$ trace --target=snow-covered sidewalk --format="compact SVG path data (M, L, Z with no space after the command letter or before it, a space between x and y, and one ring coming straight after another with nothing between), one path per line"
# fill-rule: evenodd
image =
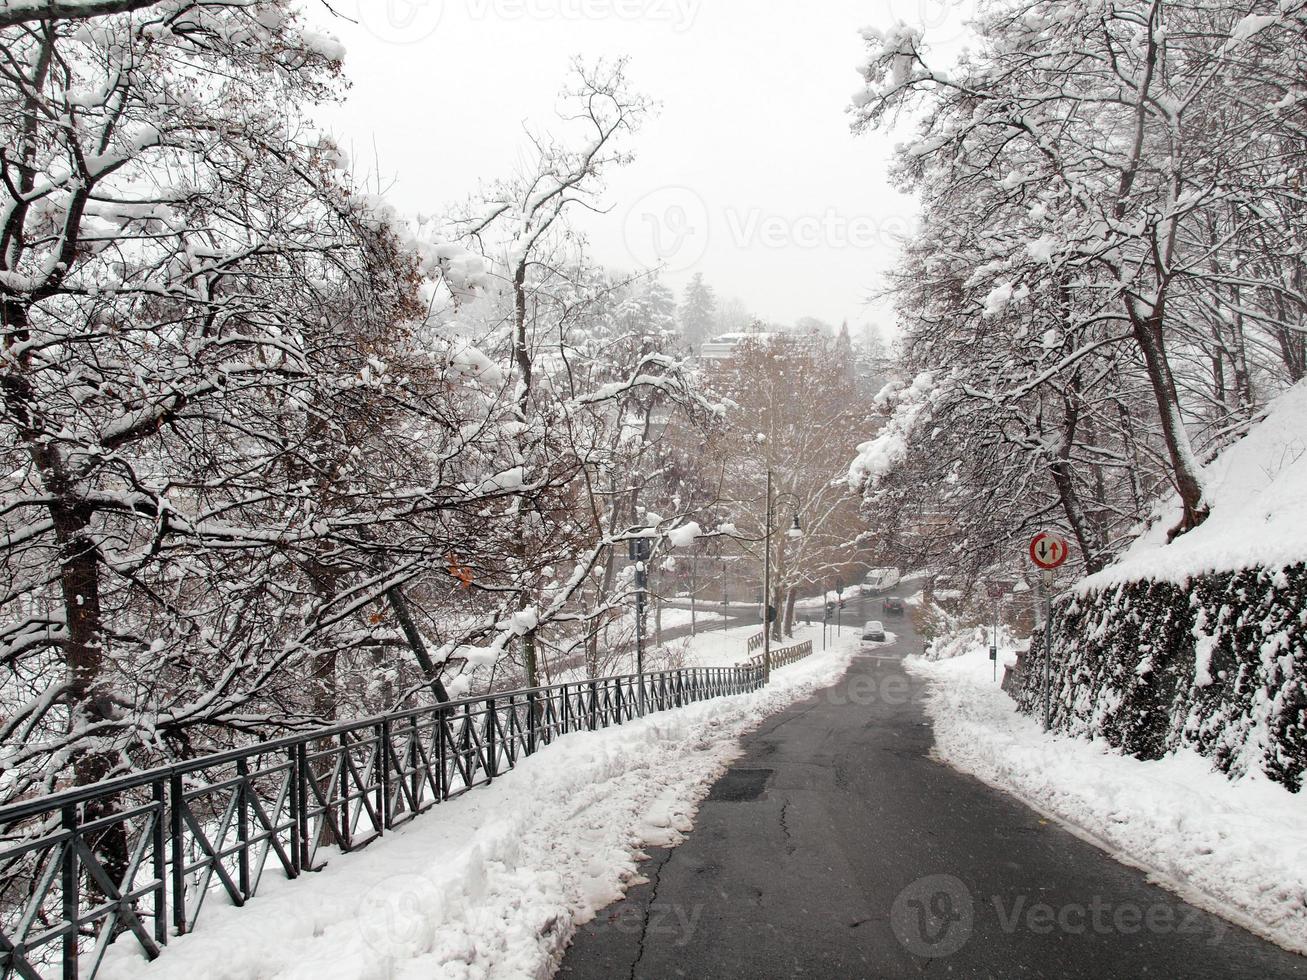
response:
M172 977L202 980L463 978L545 978L552 974L575 927L621 896L636 875L642 847L675 845L690 828L699 802L739 751L739 739L772 713L841 679L857 647L855 640L776 671L766 690L703 702L601 731L571 733L489 785L438 807L359 853L332 857L327 868L293 883L274 879L271 869L259 895L244 909L209 907L193 935L173 940L162 958L146 966L127 943L112 951L101 976L113 980Z
M1045 734L1037 720L1016 713L1013 701L994 684L987 649L979 647L953 659L934 661L910 658L908 669L931 680L926 708L934 726L937 753L942 760L1020 798L1126 862L1144 868L1159 883L1186 899L1298 953L1307 953L1307 798L1254 775L1235 783L1211 769L1210 761L1188 750L1153 762L1115 754L1105 744ZM1005 663L1016 658L1010 650L999 652Z

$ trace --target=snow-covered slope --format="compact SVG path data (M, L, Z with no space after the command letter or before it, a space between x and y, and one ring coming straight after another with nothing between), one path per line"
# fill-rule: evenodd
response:
M1119 562L1078 584L1082 592L1144 578L1182 583L1197 575L1258 567L1274 569L1307 559L1307 381L1291 388L1271 403L1263 420L1255 424L1244 438L1224 450L1204 469L1205 495L1212 514L1203 525L1167 544L1166 535L1180 520L1180 508L1177 500L1167 501L1149 530L1134 543Z

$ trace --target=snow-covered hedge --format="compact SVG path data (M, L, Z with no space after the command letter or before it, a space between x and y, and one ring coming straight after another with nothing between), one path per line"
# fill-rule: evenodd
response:
M1307 756L1307 567L1301 562L1279 570L1251 569L1197 575L1186 583L1149 579L1107 585L1069 596L1055 605L1052 698L1054 726L1069 733L1101 739L1142 759L1157 759L1180 745L1189 746L1212 758L1216 767L1232 776L1259 769L1296 792L1302 787ZM1041 713L1042 636L1035 637L1013 693L1023 711Z

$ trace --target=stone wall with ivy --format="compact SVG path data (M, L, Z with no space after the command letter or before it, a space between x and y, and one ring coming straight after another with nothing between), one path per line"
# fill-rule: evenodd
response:
M1258 768L1296 792L1301 789L1307 767L1307 565L1297 564L1278 570L1254 569L1195 577L1188 584L1143 580L1061 597L1054 605L1051 697L1053 726L1068 733L1104 740L1120 750L1149 760L1186 745L1212 758L1217 768L1234 775ZM1041 715L1042 632L1038 630L1012 691L1022 711Z

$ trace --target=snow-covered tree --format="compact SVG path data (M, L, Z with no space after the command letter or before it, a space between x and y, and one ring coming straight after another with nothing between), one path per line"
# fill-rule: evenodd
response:
M686 344L692 349L697 350L702 343L713 336L716 312L716 301L712 288L705 283L702 273L695 273L686 287L685 294L679 313L681 328Z
M1300 345L1302 297L1294 277L1300 251L1283 219L1296 204L1303 112L1294 96L1303 5L1145 2L1113 4L1085 2L995 6L978 22L982 45L952 70L933 67L921 33L903 26L868 37L867 90L856 102L860 129L885 125L902 109L923 109L920 136L900 153L900 177L924 196L927 223L899 281L913 369L931 369L940 405L972 406L969 424L948 431L975 435L964 451L939 455L974 463L975 440L1014 441L1053 483L1062 515L1093 566L1120 544L1116 529L1139 513L1121 501L1148 496L1155 460L1186 506L1177 534L1201 523L1206 513L1197 458L1245 427L1261 394L1293 378ZM1044 512L1036 495L1015 506L1023 524Z

